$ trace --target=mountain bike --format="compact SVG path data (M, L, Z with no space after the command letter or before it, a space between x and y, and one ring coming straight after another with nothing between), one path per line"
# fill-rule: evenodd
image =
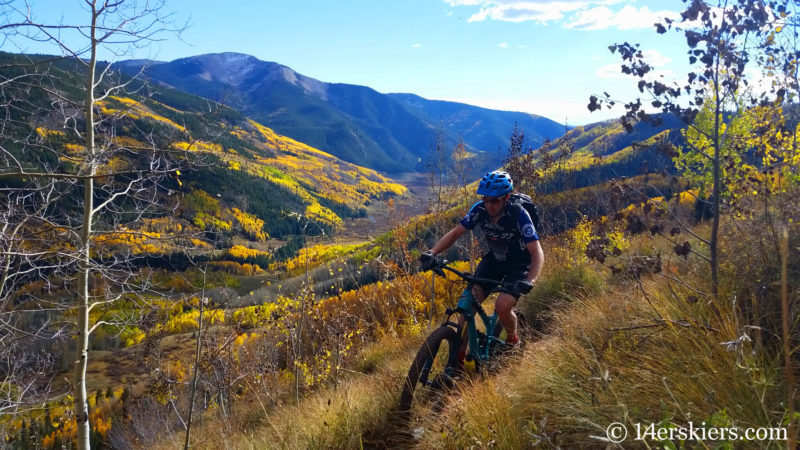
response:
M494 362L500 354L504 354L512 347L500 338L503 327L496 312L488 316L467 285L462 293L455 309L447 307L444 322L430 334L419 350L410 368L402 390L399 407L399 411L405 413L410 411L415 398L434 395L454 386L457 379L462 376L465 370L480 372ZM469 284L498 284L498 286L488 291L486 296L503 291L509 292L512 284L499 285L496 280L483 279L450 267L446 263L437 261L431 269L437 275L445 277L444 271L448 271L456 275ZM468 350L463 367L457 358L462 339L468 339ZM518 322L518 334L524 336L527 329L527 322L523 314L515 309ZM452 320L454 315L464 317L463 325L459 326L459 320ZM479 329L475 320L479 320L483 325L483 330Z

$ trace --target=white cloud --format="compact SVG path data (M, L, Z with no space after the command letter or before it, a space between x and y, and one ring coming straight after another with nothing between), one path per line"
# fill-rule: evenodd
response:
M609 8L604 6L600 6L592 9L580 11L573 22L565 24L565 28L570 28L592 30L608 28L608 26L613 20L614 13Z
M652 11L645 6L638 8L628 4L618 11L614 11L608 7L626 1L624 0L443 0L451 6L476 6L480 9L469 18L469 22L492 20L515 22L535 21L541 23L564 21L566 28L597 30L612 27L623 29L648 28L664 17L679 18L678 13L669 10Z
M609 78L620 79L625 78L621 71L621 65L618 63L614 63L599 67L595 72L596 77L601 78Z
M515 22L532 21L547 22L563 18L564 13L579 10L594 5L611 5L625 0L443 0L451 6L479 6L480 10L469 18L470 22L486 20L488 19Z
M678 20L679 14L673 11L664 10L658 11L650 11L648 7L637 8L631 5L626 5L620 10L616 12L605 6L600 6L579 11L575 17L569 22L564 25L567 28L585 30L598 30L610 28L627 29L635 29L652 28L656 22L660 22L666 17Z
M509 44L505 42L498 44L498 47L503 48L508 48L509 46Z
M650 81L658 80L663 82L675 79L675 74L673 70L664 68L673 60L656 50L643 50L644 61L652 66L654 69L645 76L645 80ZM633 75L626 75L621 72L621 63L612 63L600 67L596 69L595 74L596 78L615 79L621 79L630 80Z
M548 22L563 19L564 13L577 10L583 6L584 2L566 1L559 1L555 2L551 1L544 2L528 1L482 1L480 11L474 14L469 18L469 22L481 21L489 19L519 23L527 21Z
M642 50L645 61L656 68L664 66L673 61L672 59L664 55L657 50L654 49Z
M420 48L421 46L421 44L420 43L416 43L411 46L414 48Z
M465 6L478 5L484 2L481 0L444 0L444 1L452 6Z

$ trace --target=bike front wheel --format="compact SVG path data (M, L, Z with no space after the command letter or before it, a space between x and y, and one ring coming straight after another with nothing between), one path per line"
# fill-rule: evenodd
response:
M410 411L416 397L418 401L429 394L435 394L453 385L453 376L458 364L459 337L455 329L449 326L442 326L434 331L426 340L419 350L410 368L403 387L400 399L399 409L402 413Z

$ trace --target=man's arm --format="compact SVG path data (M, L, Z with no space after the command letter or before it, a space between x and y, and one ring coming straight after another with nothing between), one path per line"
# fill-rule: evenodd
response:
M527 249L531 256L531 262L527 280L534 283L541 272L544 262L544 253L538 240L534 240L526 244Z
M437 255L451 247L456 241L466 230L465 226L458 224L442 237L434 246L430 251L433 255Z

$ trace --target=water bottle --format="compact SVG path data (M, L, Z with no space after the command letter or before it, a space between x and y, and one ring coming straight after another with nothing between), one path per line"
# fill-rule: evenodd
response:
M467 354L465 358L464 365L464 369L468 372L475 372L476 368L476 362L474 358L471 354Z

